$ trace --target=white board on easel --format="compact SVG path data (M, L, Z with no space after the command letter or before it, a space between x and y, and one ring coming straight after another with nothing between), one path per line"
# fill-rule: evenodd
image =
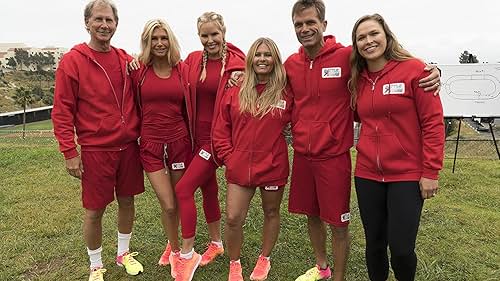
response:
M500 117L500 64L479 64L442 65L437 65L441 70L441 78L442 86L440 94L445 117Z

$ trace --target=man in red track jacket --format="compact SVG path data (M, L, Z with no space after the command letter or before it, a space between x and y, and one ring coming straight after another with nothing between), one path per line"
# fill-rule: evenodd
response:
M289 85L294 93L294 107L292 111L292 132L294 153L289 200L289 212L307 215L309 235L316 259L316 265L295 281L321 280L330 278L332 274L326 256L326 229L324 224L327 223L332 232L334 269L333 276L334 281L344 280L347 259L349 248L349 237L348 226L350 218L349 206L351 186L351 164L350 149L353 144L353 113L350 107L350 95L347 85L350 75L349 57L352 51L351 47L345 47L336 41L334 36L323 36L327 23L325 19L325 6L323 0L297 0L292 10L292 18L297 38L301 45L299 52L291 55L285 63ZM436 73L424 79L429 82L421 86L434 86L425 90L438 88L435 84Z
M56 72L56 81L54 103L52 114L55 135L59 143L59 148L66 160L66 168L69 174L82 180L82 200L85 211L83 233L89 255L91 272L89 279L102 280L104 271L101 257L102 225L101 220L107 205L114 200L115 194L118 202L118 239L117 264L124 266L129 274L136 275L144 269L133 257L136 253L129 254L129 247L134 215L134 196L144 191L142 167L139 160L138 138L140 121L134 98L131 80L127 71L127 63L132 59L126 52L110 45L110 41L116 29L118 18L115 5L107 0L94 0L87 5L84 12L86 28L90 35L89 44L84 43L77 45L64 55ZM81 150L81 158L75 143L75 131Z

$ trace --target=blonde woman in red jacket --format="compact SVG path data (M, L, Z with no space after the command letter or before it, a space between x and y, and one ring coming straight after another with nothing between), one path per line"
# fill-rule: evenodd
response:
M414 280L417 260L414 248L424 199L432 198L438 190L438 173L442 167L444 144L444 131L442 106L439 97L423 91L418 85L419 80L427 75L423 70L424 64L402 48L381 15L375 14L362 17L355 24L352 33L351 78L348 85L352 95L352 105L355 109L361 123L361 130L357 147L357 158L355 172L355 182L360 212L365 232L366 244L366 261L370 280L387 280L389 265L387 253L387 245L391 252L391 263L396 279L400 281Z
M146 22L141 38L141 51L139 55L140 69L132 72L134 84L137 90L137 99L140 105L141 121L140 156L145 171L159 201L162 210L161 219L165 235L168 239L168 243L158 263L163 266L171 264L171 275L175 278L176 274L175 265L175 259L179 257L180 248L178 236L179 224L175 196L175 187L188 165L191 155L191 144L185 112L185 98L187 90L187 80L184 75L187 65L180 60L180 48L175 35L167 23L160 19L154 19Z
M270 38L259 38L252 45L247 55L245 74L241 87L232 87L224 97L214 131L213 140L217 155L226 165L227 192L225 239L230 261L229 281L243 281L240 259L240 254L243 241L243 227L251 201L255 193L256 188L260 187L264 220L262 240L262 250L249 280L265 280L271 267L269 257L278 237L280 225L280 206L284 189L289 173L288 150L283 131L284 127L290 122L292 96L286 85L286 75L277 46Z
M216 170L220 163L214 156L214 152L212 148L212 129L218 113L219 105L225 92L228 81L232 72L244 70L244 54L235 46L225 41L226 28L222 16L213 12L206 12L197 19L198 34L204 50L192 52L184 62L189 66L186 73L189 85L189 90L186 100L188 121L194 147L192 160L184 175L175 187L181 223L181 230L183 239L180 257L177 268L177 281L191 281L195 271L199 265L203 266L211 262L224 252L220 231L220 223L221 215L218 198L218 188L216 176ZM211 241L202 256L194 251L194 246L197 215L194 194L198 187L201 188L203 199L203 208Z

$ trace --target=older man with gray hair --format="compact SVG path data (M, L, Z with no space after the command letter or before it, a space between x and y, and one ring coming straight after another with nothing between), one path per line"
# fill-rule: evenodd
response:
M90 261L90 271L89 281L98 281L103 280L104 269L101 257L102 247L102 218L108 204L117 199L118 205L118 246L116 264L124 267L129 275L137 275L143 271L143 267L134 257L138 253L129 251L129 247L135 211L134 204L134 196L144 191L144 183L142 167L139 160L139 151L138 142L140 120L135 102L131 80L127 70L127 64L133 59L124 51L111 46L110 42L116 30L118 22L117 10L115 4L108 0L92 0L86 5L84 13L85 27L90 35L90 42L75 45L62 59L56 72L55 94L52 115L55 135L59 143L59 148L64 156L67 172L72 176L81 180L82 192L82 201L85 211L83 227L83 233ZM79 153L75 140L75 132L80 149Z

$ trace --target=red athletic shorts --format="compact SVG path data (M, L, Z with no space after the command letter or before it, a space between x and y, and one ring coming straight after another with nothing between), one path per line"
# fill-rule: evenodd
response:
M191 156L191 143L189 137L187 137L168 143L162 143L140 139L140 158L145 171L149 173L161 170L167 167L171 170L185 170L189 163Z
M350 215L350 209L349 205L350 201L351 181L351 160L350 153L347 152L343 154L326 160L311 160L298 153L294 153L289 198L289 212L304 214L311 216L318 216L325 222L334 226L343 227L349 225Z
M116 197L130 197L144 192L144 178L141 164L139 158L139 148L136 142L130 144L127 148L121 151L82 151L81 156L84 171L82 175L82 202L85 209L95 210L104 208L113 201L116 193Z

